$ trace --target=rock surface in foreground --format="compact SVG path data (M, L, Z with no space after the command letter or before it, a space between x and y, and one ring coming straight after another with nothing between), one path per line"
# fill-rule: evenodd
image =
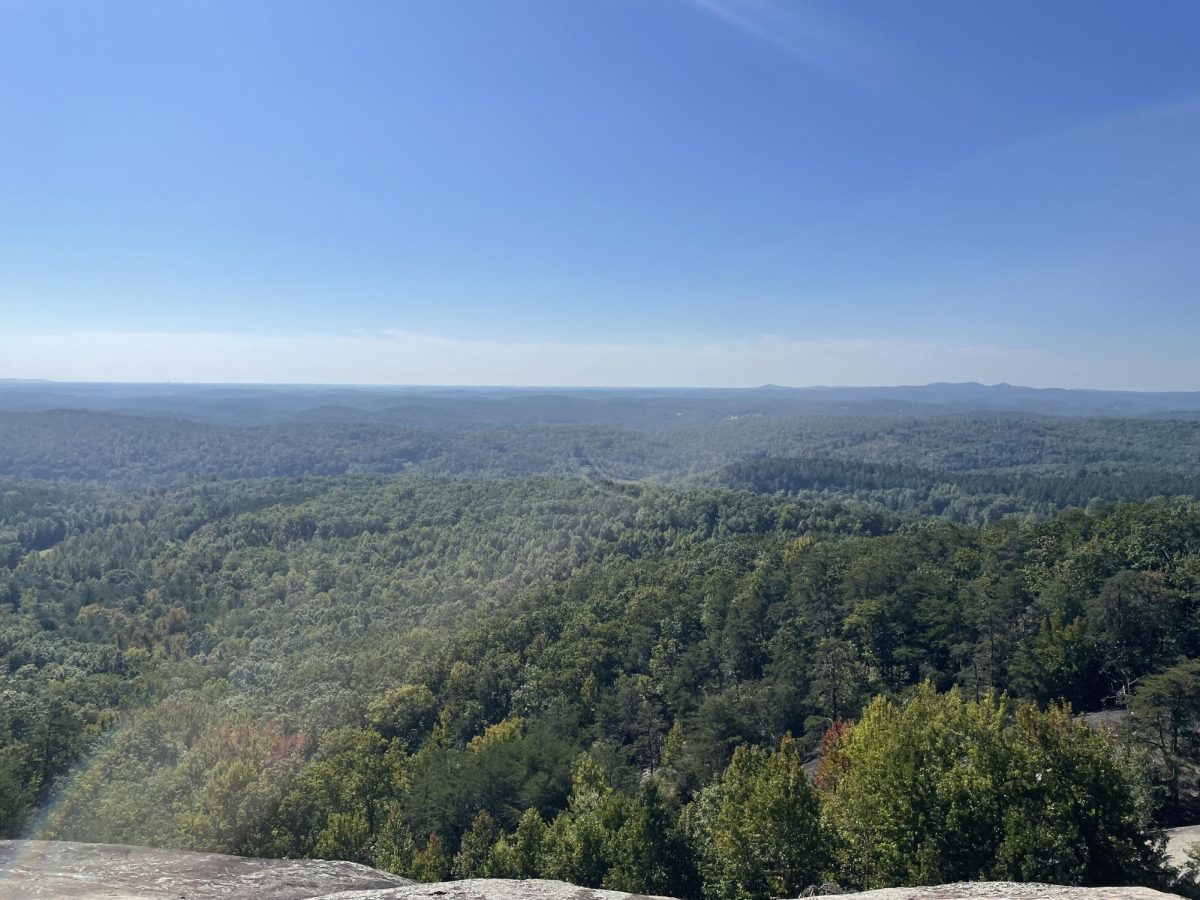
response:
M384 888L413 883L409 880L354 863L317 860L263 860L224 855L113 845L47 841L9 841L0 841L0 896L3 900L91 898L98 900L197 900L247 898L258 900L303 900L340 891Z
M325 897L320 900L656 900L617 892L587 889L556 881L515 881L481 879L416 885L377 891L348 892ZM1075 888L1038 884L1021 884L997 882L979 882L915 888L896 888L853 894L827 895L820 900L1179 900L1176 896L1145 888Z
M672 900L667 898L628 894L623 892L584 888L564 882L551 880L468 879L459 881L418 884L375 891L351 891L327 896L319 900Z
M828 895L821 900L1176 900L1177 895L1140 887L1087 888L1028 883L992 882L972 882L923 887L882 889L854 894Z
M481 879L418 885L404 878L353 863L316 860L262 860L214 854L85 843L33 841L0 841L0 900L218 900L435 900L655 900L617 892L588 889L557 881ZM1047 885L984 882L917 888L902 888L828 897L824 900L1095 900L1165 900L1174 896L1143 888L1070 888Z

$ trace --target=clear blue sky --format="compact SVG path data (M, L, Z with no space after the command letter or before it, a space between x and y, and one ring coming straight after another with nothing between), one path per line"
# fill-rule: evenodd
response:
M780 0L612 0L139 2L0 0L0 377L457 383L889 383L940 379L1140 388L1200 388L1200 4L1195 1L807 2Z

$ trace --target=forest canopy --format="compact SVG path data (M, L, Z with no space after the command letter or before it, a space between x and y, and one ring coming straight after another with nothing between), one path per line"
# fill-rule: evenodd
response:
M767 416L672 428L622 423L411 426L374 422L221 424L161 416L39 411L0 414L0 827L5 833L267 855L347 858L421 878L543 876L623 890L717 899L793 895L824 879L859 888L924 881L987 878L1168 885L1157 829L1194 820L1200 804L1195 748L1200 744L1200 530L1194 422L1156 419L1108 420L1001 414ZM1078 715L1117 712L1121 725L1096 730Z

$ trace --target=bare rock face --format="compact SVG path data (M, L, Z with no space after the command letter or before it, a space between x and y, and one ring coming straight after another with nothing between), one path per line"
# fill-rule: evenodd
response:
M859 893L827 896L824 900L1183 900L1175 895L1138 887L1085 888L1031 883L989 882L972 882L923 887L883 889Z
M263 860L213 854L112 845L37 841L0 841L0 900L285 900L670 900L583 888L558 881L485 879L423 884L353 863L316 860ZM1170 900L1174 896L1143 888L1072 888L1049 885L982 882L831 895L828 900Z
M374 891L353 891L329 895L319 900L672 900L668 898L633 895L622 892L584 888L565 882L550 880L468 879L448 882L420 884Z
M1189 851L1195 846L1200 846L1200 825L1189 825L1165 830L1168 840L1166 850L1168 858L1172 865L1181 868L1189 862Z
M215 854L114 845L45 841L0 841L0 900L238 900L653 900L616 892L587 889L556 881L483 879L418 885L410 880L354 863L318 860L266 860Z
M66 900L79 897L100 900L196 900L250 898L257 900L302 900L340 891L384 888L412 884L410 880L354 863L317 860L266 860L214 854L113 845L46 841L0 841L0 900Z

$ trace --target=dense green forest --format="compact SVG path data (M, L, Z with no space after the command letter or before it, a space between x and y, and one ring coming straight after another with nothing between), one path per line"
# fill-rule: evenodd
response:
M0 477L81 482L128 491L213 480L352 474L401 474L495 479L541 475L658 482L681 486L718 486L769 493L782 491L820 499L855 500L903 513L933 515L982 524L1016 513L1047 516L1068 507L1160 496L1200 496L1200 421L1150 418L1124 419L1064 418L1013 413L977 414L763 416L753 413L699 425L675 425L672 415L648 425L643 410L610 423L497 425L490 420L419 427L354 419L337 422L292 421L238 426L99 412L45 410L0 414Z
M4 833L273 855L348 858L422 878L537 875L626 890L713 899L793 895L826 878L850 888L989 877L1073 883L1170 884L1155 829L1200 818L1200 424L1183 420L1062 418L1015 413L769 416L674 427L584 423L410 425L363 421L224 424L158 416L40 410L0 414L0 827ZM1117 710L1118 726L1096 729L1077 714Z

